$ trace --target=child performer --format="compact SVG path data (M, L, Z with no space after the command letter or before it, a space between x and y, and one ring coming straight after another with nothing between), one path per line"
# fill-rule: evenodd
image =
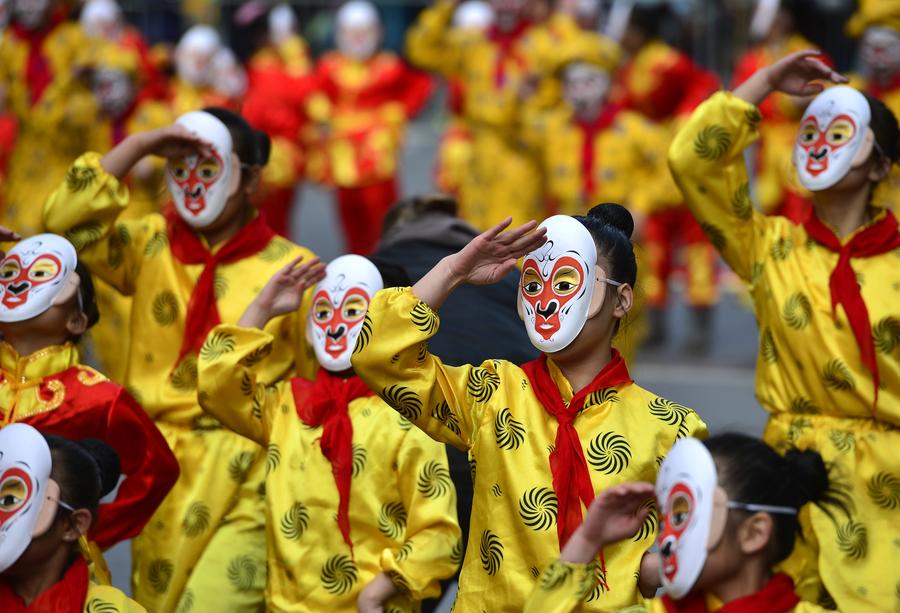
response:
M812 603L801 602L789 577L772 569L790 554L800 527L797 510L811 503L831 515L829 506L844 507L844 499L829 480L828 472L820 454L810 451L790 451L782 458L763 442L741 434L721 434L702 443L691 438L677 442L663 462L655 490L662 512L662 530L657 540L662 557L661 578L667 594L629 612L667 613L719 611L723 612L812 613L826 610ZM555 562L545 570L525 609L526 613L563 613L578 610L590 584L592 561L603 547L635 535L649 511L644 502L655 493L651 483L630 483L606 491L593 502L584 521Z
M205 409L235 431L267 447L266 508L269 544L268 611L355 611L358 599L360 611L418 611L419 600L440 594L439 580L454 575L463 551L456 515L455 496L443 447L400 418L355 375L349 360L358 336L369 333L364 326L369 301L384 284L377 268L362 256L346 255L331 262L324 273L316 261L295 268L296 260L274 276L236 325L220 325L211 332L206 344L216 347L227 341L233 350L202 353L199 365L199 390ZM266 388L259 379L260 361L254 358L269 351L274 338L262 329L273 316L298 310L304 290L326 274L316 288L306 331L321 366L313 382L295 377Z
M124 476L114 501L100 507L101 514L99 526L90 536L104 549L139 533L177 480L178 465L163 436L127 391L98 372L81 364L77 341L99 317L90 273L77 262L75 249L66 239L50 234L42 234L20 241L0 262L0 371L0 428L16 421L27 423L43 432L62 435L74 439L89 437L101 439L116 449Z
M771 415L763 438L777 450L812 449L837 466L855 504L851 519L837 527L818 508L805 509L800 518L805 532L788 566L804 599L830 603L832 597L842 611L879 610L897 599L896 588L900 575L893 561L900 525L893 518L900 503L900 485L894 451L900 443L900 353L900 305L896 293L900 283L900 236L894 214L871 204L870 195L900 157L900 132L896 119L881 102L844 85L821 92L805 111L793 155L800 181L813 193L815 212L800 226L783 218L760 216L746 198L748 183L742 151L755 140L761 116L756 106L772 91L809 96L823 89L811 79L846 80L814 57L815 52L798 52L758 72L732 93L718 93L700 106L674 141L668 157L672 171L693 212L729 266L749 285L760 330L760 354L757 362L756 393L761 404Z
M128 363L124 382L162 431L183 468L180 479L142 535L133 544L135 598L157 613L166 613L191 603L196 610L231 611L262 607L265 576L264 502L260 492L264 475L264 450L254 443L227 430L201 411L196 393L198 353L210 329L220 322L236 322L269 277L298 255L312 254L273 234L252 208L251 199L268 156L268 138L248 125L241 116L223 109L212 108L180 117L174 126L129 136L107 154L88 153L77 159L43 211L46 226L69 237L93 272L121 292L133 296ZM152 214L135 220L116 221L129 202L129 192L121 181L138 160L151 153L168 158L167 180L174 203L164 215ZM302 318L297 313L272 320L266 329L279 339L260 376L266 382L276 381L294 368L311 373L311 359L293 353L302 340Z
M0 543L0 609L6 613L47 612L59 613L140 612L145 610L114 587L99 585L91 581L87 564L80 554L78 545L96 522L99 500L117 485L120 470L118 459L113 449L101 441L89 439L77 442L51 435L45 437L27 424L14 424L0 430L0 511L3 537Z
M437 265L411 289L381 291L373 300L353 357L353 366L362 379L395 409L434 438L468 451L472 464L475 489L469 545L460 580L458 610L520 611L543 568L550 563L582 520L582 505L589 505L596 492L640 475L655 480L658 464L678 437L705 434L706 426L694 412L634 385L622 357L611 345L615 330L631 308L637 273L630 235L633 228L630 213L617 204L595 206L585 217L553 216L534 233L535 221L503 233L510 220L495 226ZM525 255L518 305L531 341L545 355L521 367L495 359L477 366L447 367L425 345L440 325L436 310L461 283L488 284L500 279ZM656 527L649 521L640 539L604 550L587 610L613 611L641 600L641 591L652 595L658 584L652 556L643 562Z

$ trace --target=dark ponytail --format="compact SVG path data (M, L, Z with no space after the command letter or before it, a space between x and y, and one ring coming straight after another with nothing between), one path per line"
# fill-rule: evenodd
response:
M264 167L268 162L271 146L270 138L265 132L254 129L240 114L228 109L219 107L207 107L202 110L216 117L227 127L232 137L233 149L243 165Z
M900 128L896 117L883 101L868 94L863 93L869 105L871 114L870 126L874 134L877 145L883 155L893 164L900 162Z
M704 443L715 459L721 484L731 500L743 503L786 507L799 509L809 503L815 504L833 519L830 507L840 509L846 514L849 499L845 493L837 489L829 478L829 471L820 454L814 451L790 450L782 457L761 440L740 433L726 433L709 438ZM787 558L793 550L795 539L801 533L797 514L771 513L775 534L770 547L770 564L775 564ZM747 511L736 510L732 512L743 513Z
M115 450L106 443L95 439L85 439L77 441L54 435L44 435L50 449L52 458L52 478L60 485L60 500L77 509L86 508L96 517L99 501L113 490L118 483L121 471L119 457Z

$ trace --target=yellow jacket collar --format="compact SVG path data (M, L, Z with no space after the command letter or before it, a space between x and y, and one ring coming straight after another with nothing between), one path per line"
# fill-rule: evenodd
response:
M0 342L0 369L9 376L14 377L14 381L22 383L32 380L39 380L45 377L62 372L80 362L80 357L77 347L71 343L50 346L24 357L20 356L10 344L5 342Z

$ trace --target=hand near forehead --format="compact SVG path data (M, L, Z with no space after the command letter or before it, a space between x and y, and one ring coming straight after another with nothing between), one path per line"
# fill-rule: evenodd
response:
M0 243L5 242L9 242L18 241L22 239L20 235L14 231L4 226L0 225ZM3 258L5 256L5 252L2 250L0 250L0 258Z
M491 284L500 281L515 265L517 260L546 242L546 231L543 227L531 232L539 225L534 220L515 228L504 231L511 223L511 217L473 239L461 250L449 258L449 270L455 281L479 285Z
M326 269L318 257L303 263L303 256L299 256L273 275L239 320L238 326L262 329L272 318L299 310L304 292L324 278Z
M775 90L796 96L810 96L820 93L824 88L824 84L813 82L818 80L836 83L846 83L848 79L829 67L819 58L820 52L813 50L806 50L791 54L769 66L766 70L768 83Z
M146 147L145 154L151 154L166 158L180 158L190 155L211 153L211 145L200 136L180 125L174 124L167 127L145 133L146 141Z

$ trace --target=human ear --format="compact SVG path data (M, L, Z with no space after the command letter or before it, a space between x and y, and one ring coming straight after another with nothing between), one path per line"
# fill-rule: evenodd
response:
M614 317L622 320L632 308L634 303L634 297L633 288L628 284L624 284L617 289L617 303L613 312Z
M232 152L231 155L231 165L232 169L229 182L228 198L229 198L235 195L240 187L243 173L242 172L241 162L236 153Z
M75 542L83 535L87 533L91 526L93 521L92 513L87 509L82 508L69 513L67 525L62 535L63 540L69 542Z
M261 168L258 166L254 166L249 168L243 173L244 179L242 190L248 198L254 194L258 188L261 178Z
M771 540L774 529L774 524L771 516L767 513L755 513L742 523L738 530L738 542L741 548L742 553L749 555L757 554L766 548Z
M88 317L84 312L78 311L72 313L66 321L66 329L70 337L80 337L87 331Z
M891 164L890 160L884 157L878 156L870 167L868 174L868 178L870 182L877 183L881 182L890 172L891 168Z

